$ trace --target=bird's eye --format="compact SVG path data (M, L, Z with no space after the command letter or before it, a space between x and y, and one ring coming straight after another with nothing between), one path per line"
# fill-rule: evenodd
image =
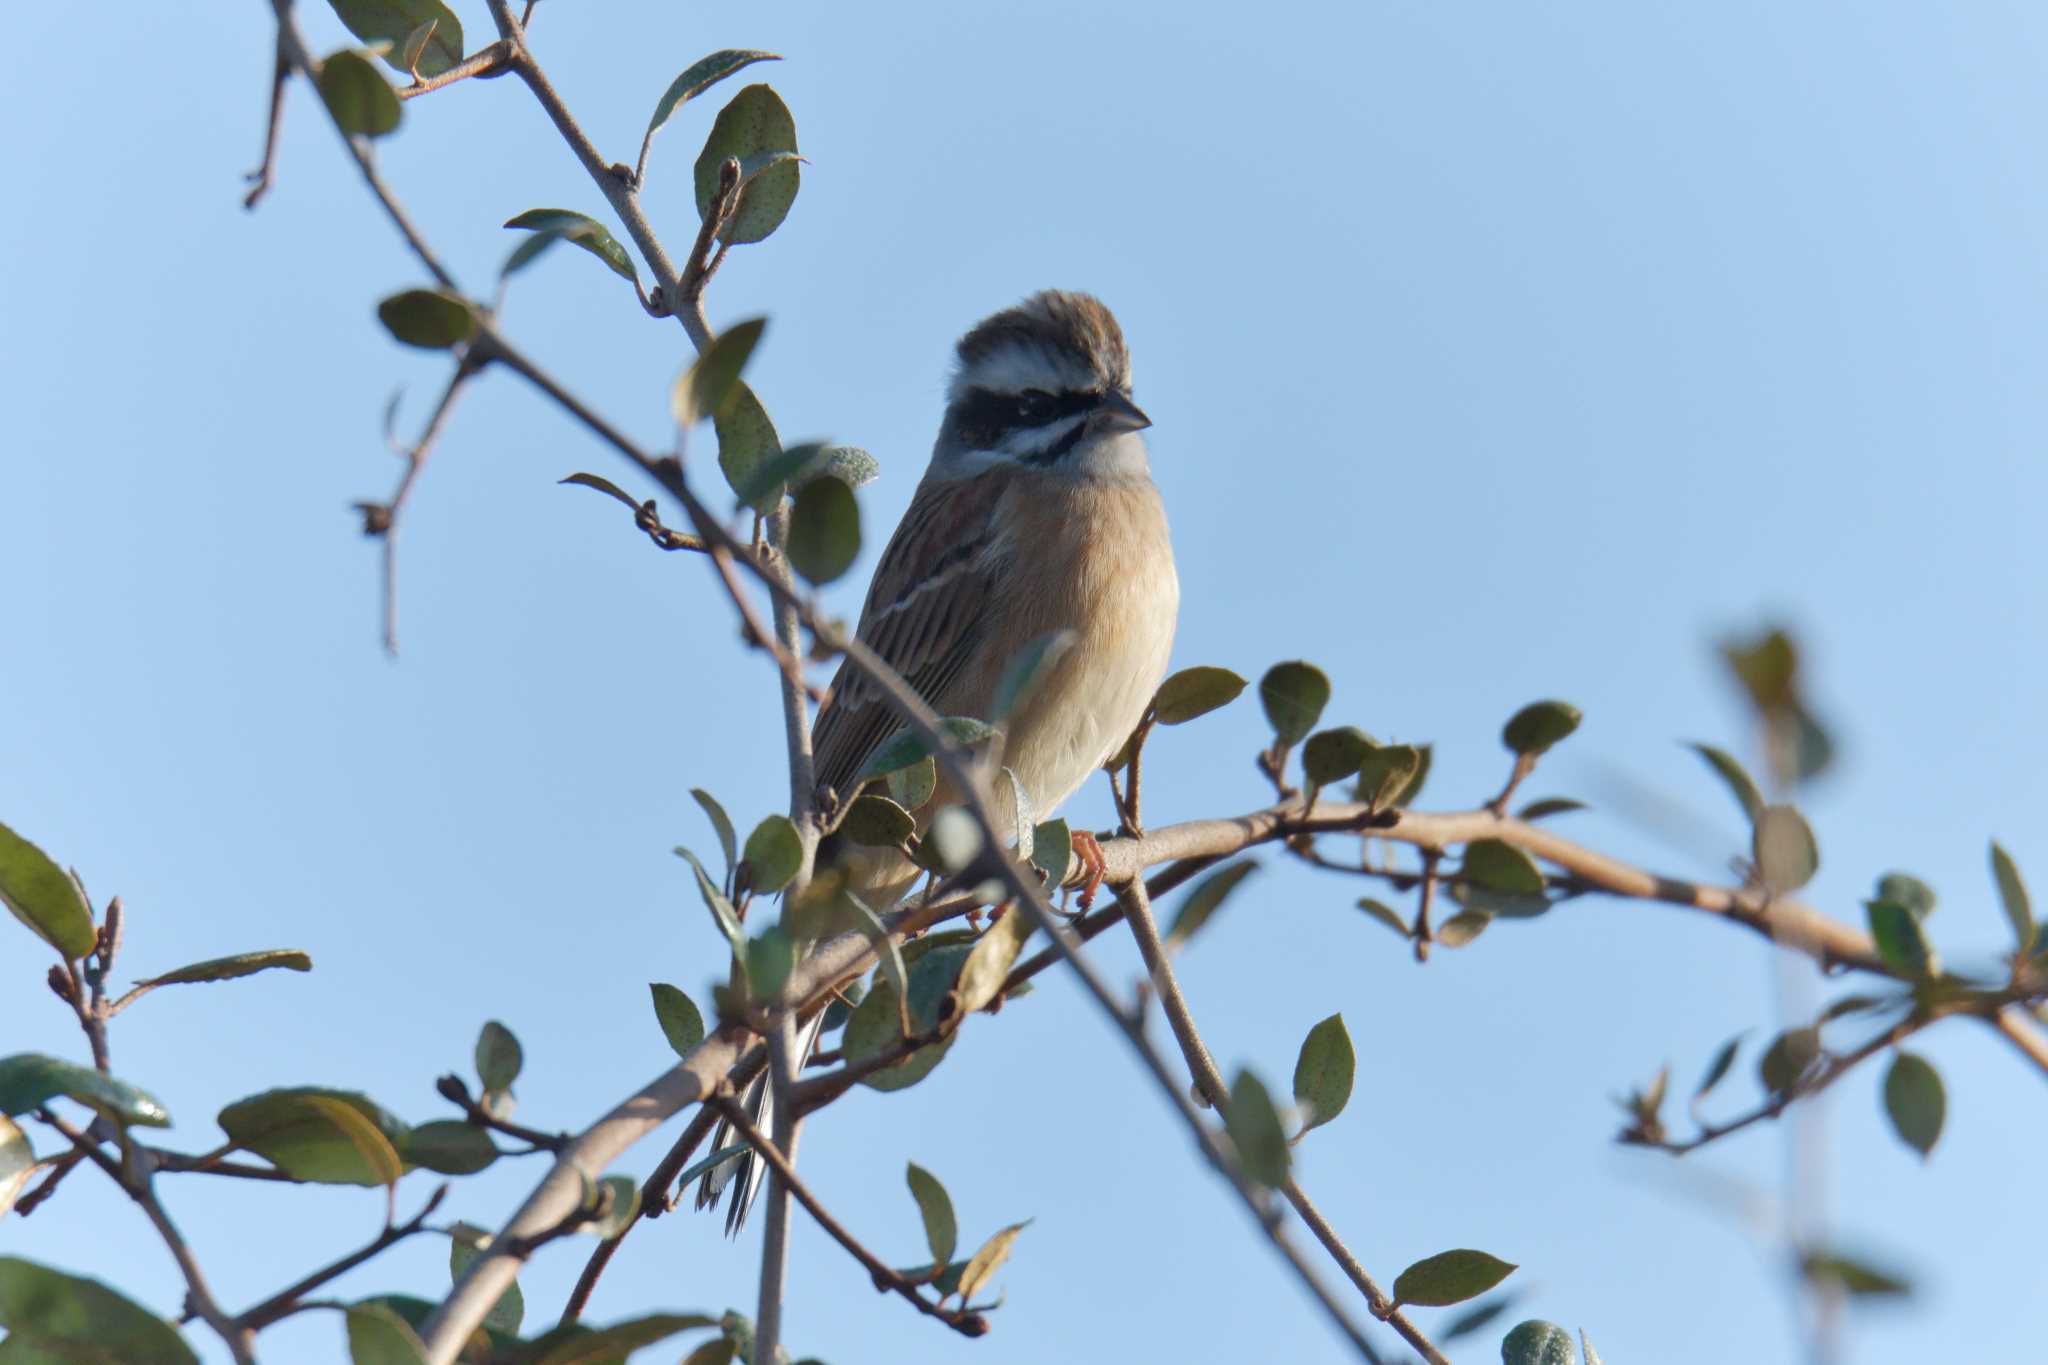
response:
M1015 401L1015 412L1019 422L1034 423L1040 421L1051 414L1055 403L1053 395L1042 390L1030 389L1018 395Z

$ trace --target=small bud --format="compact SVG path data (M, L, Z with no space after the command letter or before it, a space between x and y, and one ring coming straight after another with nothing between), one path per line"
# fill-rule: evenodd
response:
M47 980L50 988L59 999L71 1004L76 1004L76 998L70 977L60 965L52 965L49 969Z

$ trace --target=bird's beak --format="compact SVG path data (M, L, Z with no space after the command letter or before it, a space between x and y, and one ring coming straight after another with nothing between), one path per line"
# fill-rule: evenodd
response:
M1090 417L1090 426L1100 434L1118 434L1143 430L1152 424L1151 419L1127 397L1112 390L1104 396Z

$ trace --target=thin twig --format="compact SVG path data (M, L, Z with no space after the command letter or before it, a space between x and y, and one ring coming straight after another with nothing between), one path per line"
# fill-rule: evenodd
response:
M259 1331L296 1311L305 1295L374 1257L390 1247L424 1230L427 1219L436 1211L451 1187L444 1182L436 1188L418 1214L403 1224L387 1227L375 1238L357 1250L309 1274L294 1284L240 1314L236 1320L241 1327L252 1332Z
M980 1337L988 1332L988 1322L980 1313L967 1310L949 1310L923 1297L917 1287L873 1254L823 1206L790 1166L781 1153L751 1121L742 1105L722 1096L712 1101L737 1133L750 1144L821 1228L867 1269L878 1290L894 1292L912 1302L922 1313L936 1318L967 1337Z
M244 199L244 209L252 211L273 184L287 81L292 66L280 47L274 60L262 159L258 168L247 176L252 185Z
M1220 1113L1229 1104L1228 1086L1201 1037L1150 908L1150 900L1143 883L1134 879L1116 889L1141 957L1150 974L1152 986L1192 1074L1197 1091ZM1291 1177L1281 1190L1298 1211L1307 1209L1303 1220L1366 1298L1369 1311L1395 1329L1431 1365L1450 1365L1437 1347L1406 1318L1372 1280ZM1368 1345L1368 1359L1378 1359Z
M393 494L383 502L357 502L354 507L362 515L364 534L381 542L382 610L382 638L386 653L397 656L397 575L396 556L398 521L411 493L462 392L486 364L485 354L471 348L458 360L418 439L410 447L397 451L406 462Z
M465 1118L473 1125L497 1132L527 1143L534 1148L560 1154L572 1139L565 1133L550 1134L502 1119L492 1114L471 1097L464 1082L452 1073L437 1079L436 1091L463 1110Z
M471 77L486 77L498 74L508 68L514 48L510 42L500 40L484 47L438 75L416 79L414 84L398 88L395 92L401 100L408 100Z
M154 1192L147 1164L129 1144L125 1128L116 1129L124 1149L120 1161L106 1154L91 1138L45 1107L37 1112L37 1117L65 1137L74 1149L96 1165L143 1210L178 1265L185 1282L190 1308L220 1336L238 1365L256 1365L251 1332L224 1311L213 1296L197 1259Z

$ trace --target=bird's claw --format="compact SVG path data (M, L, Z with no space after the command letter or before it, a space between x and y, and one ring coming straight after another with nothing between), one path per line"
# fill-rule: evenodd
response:
M1079 861L1085 875L1077 902L1083 910L1088 910L1106 875L1106 858L1095 835L1087 830L1077 830L1072 832L1071 843L1073 853Z

